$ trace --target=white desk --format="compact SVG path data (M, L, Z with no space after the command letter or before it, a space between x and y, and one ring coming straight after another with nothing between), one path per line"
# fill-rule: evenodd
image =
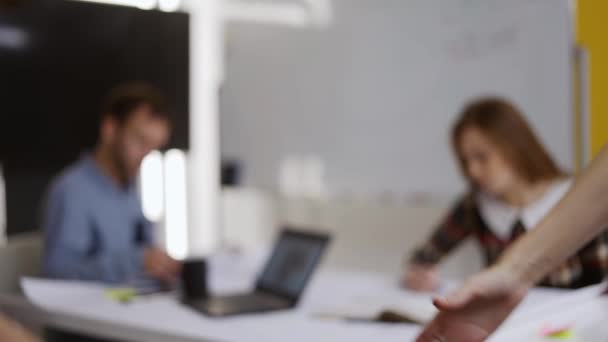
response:
M53 304L46 310L37 309L26 303L15 303L15 297L0 297L0 302L5 308L12 301L12 309L21 308L22 312L36 312L45 323L82 333L94 332L96 336L138 341L332 341L412 341L421 328L414 325L397 325L366 323L348 323L315 318L314 314L333 306L338 307L349 301L362 301L376 297L395 302L403 300L424 299L418 295L399 290L396 285L396 279L378 274L363 274L323 271L317 276L296 310L266 314L249 315L223 319L209 319L178 304L175 298L166 295L142 299L129 305L121 305L107 301L101 294L96 298L79 299L78 290L70 293L69 300L74 301L74 305L52 308ZM551 321L551 314L559 315L559 321L567 320L576 323L579 336L589 336L589 329L602 336L600 322L608 318L608 304L601 299L588 304L563 308L566 313L556 312L543 317L532 317L517 329L506 327L492 341L534 340L542 323L539 319ZM259 262L252 258L219 257L212 261L213 280L211 286L217 292L229 292L245 289L251 285ZM78 305L78 303L92 303L92 305Z

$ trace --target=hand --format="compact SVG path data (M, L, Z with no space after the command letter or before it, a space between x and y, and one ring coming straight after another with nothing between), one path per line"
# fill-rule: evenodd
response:
M408 268L402 280L402 286L408 289L424 292L431 292L435 290L439 287L440 282L440 278L438 270L432 266L427 266L417 265L412 264Z
M486 340L500 325L525 296L530 286L515 278L512 272L495 267L473 277L460 289L451 294L446 298L435 298L434 303L440 312L418 338L416 342L478 342Z
M11 321L7 319L0 315L0 341L13 342L33 342L38 341L34 336L30 334L18 324Z
M153 277L168 283L174 282L178 277L179 273L181 270L181 264L159 248L153 247L147 247L144 252L144 269L147 274Z

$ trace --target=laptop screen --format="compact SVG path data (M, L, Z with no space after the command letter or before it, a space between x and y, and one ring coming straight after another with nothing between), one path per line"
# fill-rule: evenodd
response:
M275 245L271 256L265 268L258 281L258 288L296 300L303 291L310 277L314 271L322 255L328 240L326 236L315 235L290 231L284 231Z

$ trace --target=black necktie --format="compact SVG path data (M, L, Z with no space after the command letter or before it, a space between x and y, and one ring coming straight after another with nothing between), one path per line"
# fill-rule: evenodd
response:
M513 225L511 229L510 240L513 241L520 237L521 236L526 233L526 229L521 220L522 219L518 219Z

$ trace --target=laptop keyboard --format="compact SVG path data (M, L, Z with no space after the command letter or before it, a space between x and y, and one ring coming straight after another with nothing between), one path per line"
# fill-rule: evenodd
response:
M276 297L259 293L254 294L230 296L207 299L205 306L210 314L215 315L222 315L236 311L241 312L270 310L277 309L283 309L289 307L289 304L286 300Z

